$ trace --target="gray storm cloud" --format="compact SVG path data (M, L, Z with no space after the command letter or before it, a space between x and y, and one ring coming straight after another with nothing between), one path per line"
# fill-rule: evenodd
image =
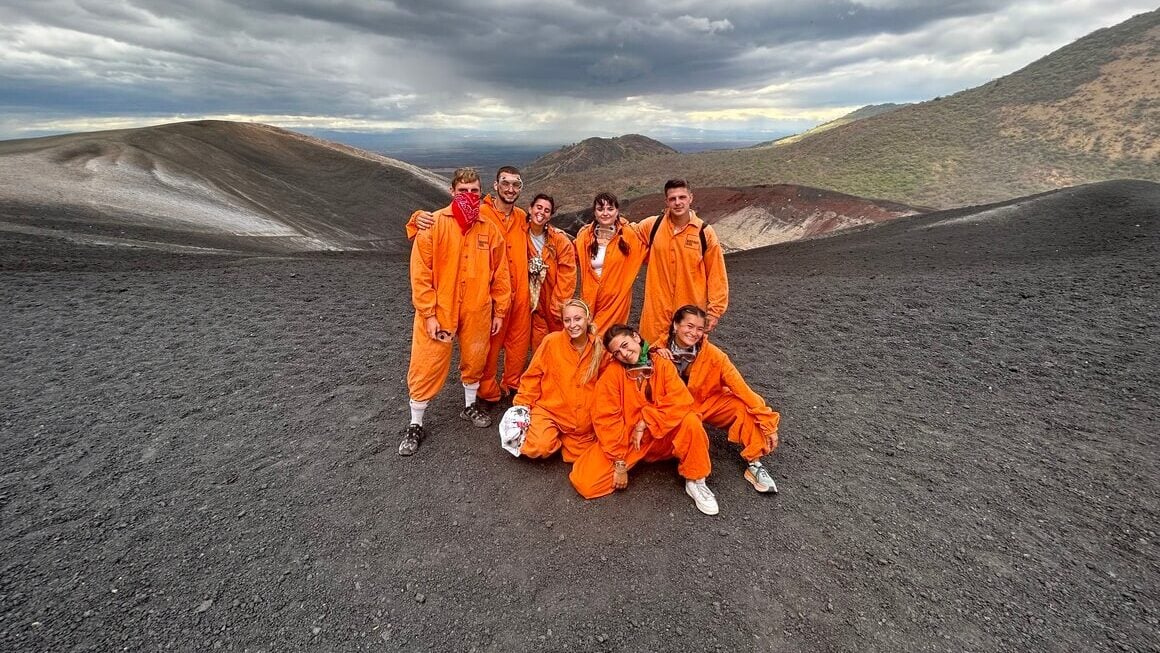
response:
M1101 25L1109 25L1152 7L1140 0L1082 0L1061 4L1044 0L1009 2L955 0L939 3L898 0L841 0L833 2L621 2L431 0L423 2L299 1L139 0L10 0L0 7L0 110L4 129L35 116L147 116L171 113L333 117L337 119L430 126L448 117L480 115L472 124L480 129L501 128L507 122L558 120L593 126L622 119L627 132L640 102L666 106L665 120L682 121L682 111L744 110L776 122L779 110L793 112L797 121L813 109L819 120L827 107L847 107L888 100L908 101L961 89L1007 73Z

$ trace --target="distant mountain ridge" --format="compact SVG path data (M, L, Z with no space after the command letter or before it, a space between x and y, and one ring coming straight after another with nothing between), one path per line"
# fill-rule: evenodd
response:
M867 105L831 121L822 124L800 133L774 140L756 144L751 148L757 148L775 145L781 146L796 142L815 134L847 124L862 119L873 117L908 105L910 104L883 103L885 104Z
M0 189L0 229L112 245L169 248L243 249L263 252L399 249L409 248L401 226L415 208L434 208L447 202L447 180L415 166L355 148L266 125L220 121L198 121L148 127L0 142L0 177L10 182Z
M606 189L628 197L657 191L668 177L683 176L698 186L742 186L766 183L790 183L938 208L986 203L1094 181L1133 178L1160 182L1160 9L1090 34L1009 75L970 90L908 106L809 135L791 144L686 155L669 155L554 177L543 184L567 208L583 207L593 189Z
M650 157L669 154L677 154L676 150L656 140L637 134L629 134L611 138L593 137L572 145L566 146L539 158L523 168L521 172L525 181L535 183L556 175L585 171L598 166L627 161L637 161Z

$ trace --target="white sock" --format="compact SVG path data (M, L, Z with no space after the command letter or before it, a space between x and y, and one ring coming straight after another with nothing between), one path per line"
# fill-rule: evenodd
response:
M478 390L480 385L479 381L472 384L463 384L465 395L466 406L470 406L476 402Z
M422 425L425 411L430 401L417 401L413 399L410 399L411 423L413 424Z

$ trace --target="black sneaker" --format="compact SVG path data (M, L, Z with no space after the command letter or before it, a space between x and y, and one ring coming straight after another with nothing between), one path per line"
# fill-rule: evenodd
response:
M518 394L518 388L506 388L503 392L499 403L506 408L512 406L515 398Z
M398 453L401 456L409 456L417 452L421 441L426 434L422 426L418 424L410 424L399 446Z
M491 425L492 421L491 417L484 412L478 407L477 403L473 403L463 409L459 416L463 419L469 421L475 426L481 428L487 427Z

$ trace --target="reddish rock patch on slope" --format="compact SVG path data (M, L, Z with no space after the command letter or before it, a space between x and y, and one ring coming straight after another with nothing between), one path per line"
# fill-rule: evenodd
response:
M786 184L739 187L694 188L694 208L699 216L714 226L727 251L736 251L813 237L844 229L887 221L899 217L921 213L924 209L887 201L857 197L827 190ZM623 204L622 212L635 221L664 211L664 196L658 193L644 196ZM574 230L590 219L590 211L579 212L557 220L563 228Z

